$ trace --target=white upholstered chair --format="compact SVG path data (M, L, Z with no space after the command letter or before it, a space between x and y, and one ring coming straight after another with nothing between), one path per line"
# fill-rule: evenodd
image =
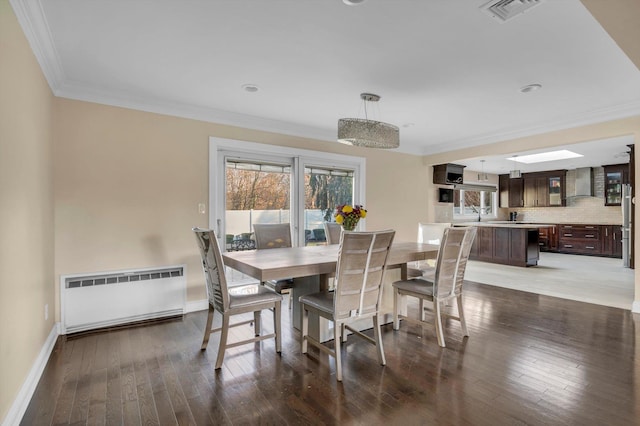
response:
M462 284L469 254L477 231L477 227L450 227L445 230L438 254L435 272L432 280L419 278L393 282L394 296L394 330L399 330L399 321L401 317L408 321L414 321L424 325L424 301L432 302L435 327L438 343L441 347L445 347L442 324L443 311L441 305L455 299L457 303L458 315L445 315L460 321L464 337L468 335L464 315L462 299ZM420 299L420 306L419 319L414 319L407 316L400 315L400 298L407 296L414 297Z
M339 244L342 231L342 226L335 222L324 222L324 226L325 230L327 244L330 245L335 244Z
M206 350L211 333L221 331L220 342L216 361L215 369L221 368L226 349L232 347L275 337L276 352L281 353L281 304L282 296L269 289L257 284L228 288L224 271L224 266L217 238L212 230L193 228L197 241L203 264L209 305L208 315L201 349ZM254 322L255 338L231 343L227 343L229 328ZM274 333L261 336L261 311L267 309L273 309ZM230 322L230 316L252 312L255 317L251 320L235 323ZM222 314L222 324L220 328L212 329L215 310Z
M374 344L377 348L378 358L381 365L386 364L380 331L379 316L383 283L389 251L395 234L394 230L374 232L353 232L343 233L341 237L336 272L335 291L309 294L299 297L303 313L302 332L302 353L307 353L309 343L336 358L336 379L342 382L341 341L347 341L346 329ZM309 311L334 322L334 346L333 350L308 335ZM349 326L351 322L372 317L374 339Z
M417 242L420 243L440 245L444 230L451 227L451 223L419 223L418 228L418 235ZM435 269L436 259L430 259L422 261L414 262L408 266L408 278L420 277L424 275L432 276Z
M256 249L261 250L265 249L284 248L292 247L291 229L289 223L279 223L277 224L254 224L253 226L255 235ZM271 288L279 294L291 294L291 290L294 282L290 279L284 279L282 280L277 280L264 282L263 284ZM292 305L292 301L289 296L289 308L291 309Z

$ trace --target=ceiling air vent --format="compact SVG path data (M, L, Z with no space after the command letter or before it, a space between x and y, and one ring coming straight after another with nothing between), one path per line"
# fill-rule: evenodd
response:
M500 22L505 22L516 16L521 14L534 7L542 3L545 0L493 0L479 7L485 12Z

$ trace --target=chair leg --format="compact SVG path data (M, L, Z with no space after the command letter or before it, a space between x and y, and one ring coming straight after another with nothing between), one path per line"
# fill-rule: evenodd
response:
M208 315L205 327L203 341L202 340L201 350L205 350L207 347L210 338L212 325L213 324L214 312L215 312L213 306L209 305L208 311Z
M277 301L275 304L274 317L274 328L275 332L276 350L277 353L281 353L281 302Z
M380 324L378 315L373 316L374 336L376 342L376 346L378 353L378 358L381 365L386 365L386 361L384 353L383 343L382 342Z
M337 381L342 381L342 373L341 350L341 334L342 326L335 323L334 328L334 335L335 351L336 373L336 377Z
M258 311L254 311L254 332L255 336L259 336L261 333L261 312L259 309Z
M457 296L457 300L458 314L461 325L463 336L469 336L464 315L462 300L462 296L461 294Z
M435 317L434 322L436 334L439 346L445 347L445 343L444 341L442 324L441 309L440 301L435 298L433 302L434 306L434 315Z
M344 323L342 323L341 330L341 334L342 342L347 342L347 336L348 334L346 328L346 324Z
M419 301L419 317L420 321L425 321L425 320L424 299L420 298Z
M394 288L393 307L393 329L395 330L399 330L399 295L398 290Z
M230 316L226 311L222 316L222 326L220 338L220 345L219 345L215 369L221 368L225 353L226 349L227 339L229 326L230 322Z
M301 350L303 354L307 354L308 344L307 339L308 331L309 311L306 309L306 305L303 303L301 303L302 313L302 320L301 343Z

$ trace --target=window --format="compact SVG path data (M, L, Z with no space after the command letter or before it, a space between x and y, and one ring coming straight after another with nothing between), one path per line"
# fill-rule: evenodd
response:
M215 230L224 249L231 250L251 249L253 223L291 223L293 244L298 246L312 244L326 244L323 222L331 219L336 205L344 203L364 204L365 158L231 140L220 139L211 137L209 153L209 227Z
M482 218L496 218L497 195L496 187L485 185L457 185L454 191L454 217L459 218L475 219Z

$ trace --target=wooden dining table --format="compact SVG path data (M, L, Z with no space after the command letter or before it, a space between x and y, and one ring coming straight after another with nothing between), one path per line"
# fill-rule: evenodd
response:
M292 324L299 329L301 322L301 314L299 303L295 303L301 295L328 290L329 286L329 276L335 273L338 256L338 245L319 245L311 246L230 252L223 253L223 258L225 265L245 274L262 282L272 280L293 279L294 283L291 296L291 303L293 303L293 317ZM387 264L389 269L399 269L399 273L392 271L388 271L383 290L383 314L392 314L392 297L391 284L394 280L407 278L407 263L417 261L436 258L439 246L437 245L398 241L393 243ZM310 317L310 333L323 340L330 338L327 324Z

